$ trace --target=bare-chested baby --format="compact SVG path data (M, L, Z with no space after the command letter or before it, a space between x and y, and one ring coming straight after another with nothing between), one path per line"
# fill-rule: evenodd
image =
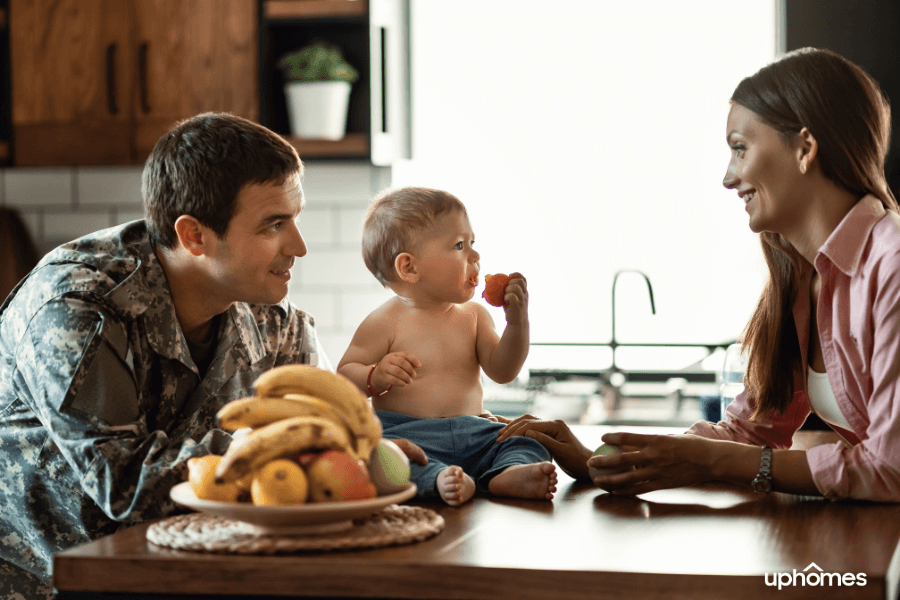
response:
M498 335L488 310L472 299L479 280L479 256L465 206L451 193L425 188L404 188L380 194L372 203L366 215L363 232L363 254L366 265L376 278L396 295L372 312L360 325L337 369L372 398L373 406L381 420L385 438L405 438L419 445L430 459L426 465L411 464L412 476L421 497L439 497L452 506L464 503L478 491L502 496L550 500L556 490L557 476L548 451L533 439L515 436L496 444L497 432L504 426L483 409L481 371L499 384L515 380L527 357L529 345L528 296L525 277L514 272L504 293L506 326L502 336Z

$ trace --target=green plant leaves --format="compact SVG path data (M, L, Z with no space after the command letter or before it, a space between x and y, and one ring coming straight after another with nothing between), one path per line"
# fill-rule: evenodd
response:
M281 57L277 65L282 71L287 82L340 81L351 83L355 82L359 76L358 71L343 59L340 49L318 43L287 54Z

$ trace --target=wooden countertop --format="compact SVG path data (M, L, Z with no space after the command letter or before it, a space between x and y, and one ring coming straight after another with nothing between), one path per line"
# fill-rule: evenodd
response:
M54 580L62 599L87 597L96 592L173 595L223 594L403 598L482 599L725 598L897 598L900 569L900 505L828 500L780 494L759 495L742 486L718 484L649 493L636 498L614 497L588 484L575 482L560 472L560 489L552 502L477 497L459 508L424 502L444 517L447 527L436 537L411 545L374 550L270 556L235 556L167 550L146 542L146 523L62 553L56 557ZM865 584L816 586L784 585L795 571L805 578L820 569L823 573L865 574ZM678 433L680 429L594 427L575 428L587 446L598 445L601 434L615 429L641 432ZM808 447L835 439L823 432L798 432L796 447Z

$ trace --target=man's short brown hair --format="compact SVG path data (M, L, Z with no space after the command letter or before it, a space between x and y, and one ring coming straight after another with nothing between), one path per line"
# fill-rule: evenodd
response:
M365 216L363 230L362 251L365 264L382 285L386 286L394 280L394 262L399 254L412 251L415 235L433 225L440 215L457 209L467 216L464 204L456 196L444 191L420 187L407 187L401 189L385 191L373 200Z
M150 238L157 247L172 249L176 243L175 222L181 215L190 215L209 228L219 237L223 237L234 213L237 195L248 184L282 184L293 176L302 177L303 165L295 149L281 137L263 126L238 116L224 113L204 113L178 123L158 141L146 162L142 177L142 193Z

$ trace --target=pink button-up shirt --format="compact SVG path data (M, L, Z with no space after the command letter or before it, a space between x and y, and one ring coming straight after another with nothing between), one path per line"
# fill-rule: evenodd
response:
M821 278L821 287L817 305L817 324L829 381L839 408L853 431L834 427L853 447L840 443L821 445L807 451L807 458L817 489L828 498L853 498L879 501L900 502L900 215L885 210L878 199L869 194L855 205L821 247L815 260L815 267ZM803 273L793 311L802 357L801 371L795 375L795 394L785 414L758 421L750 420L756 400L747 392L740 394L726 411L726 420L717 424L699 422L688 433L710 438L723 439L789 449L794 434L811 412L806 380L810 311L809 283L813 273L811 267Z

